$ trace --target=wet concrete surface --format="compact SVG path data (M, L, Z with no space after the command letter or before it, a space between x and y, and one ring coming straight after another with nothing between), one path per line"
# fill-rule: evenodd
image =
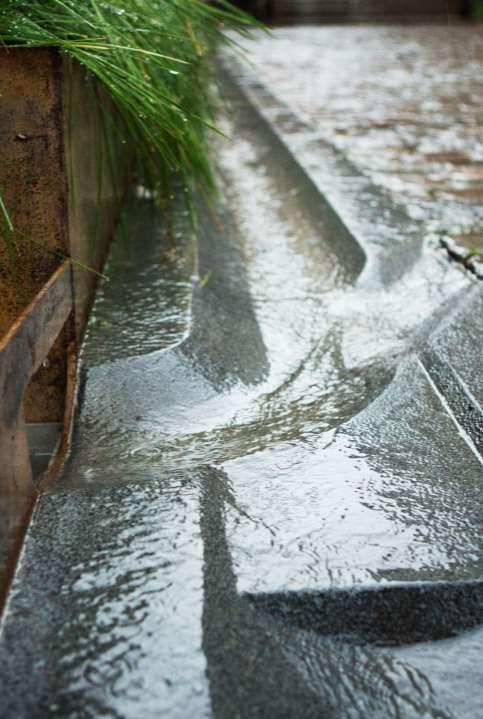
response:
M414 26L308 26L274 30L270 36L263 35L243 45L249 50L253 71L278 99L287 104L298 117L311 126L313 135L320 139L326 139L344 154L377 185L388 190L396 200L402 200L412 218L424 217L428 228L439 235L456 239L462 245L483 253L483 108L483 28L478 25L426 25Z
M169 228L147 198L135 197L126 213L125 239L117 243L89 330L84 357L82 402L71 457L55 490L40 496L8 600L0 640L3 712L6 717L288 717L472 719L483 716L481 496L481 359L477 317L481 317L482 285L459 265L451 263L432 237L431 216L413 216L407 205L368 178L337 148L317 137L248 76L235 83L226 78L222 130L237 141L220 138L213 142L221 189L214 207L202 211L194 234L180 208Z

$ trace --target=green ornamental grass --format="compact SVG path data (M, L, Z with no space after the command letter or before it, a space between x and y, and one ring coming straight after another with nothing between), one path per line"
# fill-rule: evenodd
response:
M218 42L229 42L223 30L234 29L245 34L253 24L252 19L223 0L214 4L198 0L1 0L0 17L0 40L4 46L39 47L53 46L80 63L95 77L111 98L109 112L103 115L109 134L114 133L120 142L129 144L134 150L140 178L151 189L166 193L174 174L180 178L189 195L193 183L204 188L212 188L213 182L205 142L207 128L213 127L208 89L212 52ZM0 196L0 213L7 228L12 229L7 210Z

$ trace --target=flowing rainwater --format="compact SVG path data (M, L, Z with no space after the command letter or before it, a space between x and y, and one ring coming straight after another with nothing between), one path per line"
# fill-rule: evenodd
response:
M82 402L70 459L56 489L40 498L9 601L2 633L6 706L17 716L204 717L468 717L478 717L481 647L481 464L470 426L444 404L434 367L456 366L450 349L470 342L466 314L481 311L480 288L426 239L423 226L334 155L328 180L319 174L330 147L314 155L313 136L286 113L272 118L276 133L228 80L221 130L236 141L221 137L212 143L221 190L212 207L201 209L196 232L180 207L169 224L141 191L125 212L124 240L118 238L90 325L84 356ZM347 216L338 214L319 191L324 181L354 187L359 199L370 193L371 205L347 203ZM300 165L282 142L283 129L296 130ZM310 172L303 153L304 133L320 178ZM365 244L353 229L373 227Z

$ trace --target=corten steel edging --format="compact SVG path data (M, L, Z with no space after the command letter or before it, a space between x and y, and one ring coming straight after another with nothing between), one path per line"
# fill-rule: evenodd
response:
M70 325L70 332L73 336L72 310L73 306L71 264L66 260L55 272L30 304L0 341L0 396L2 400L0 407L0 493L2 518L0 524L2 562L0 577L0 613L15 570L16 562L36 499L37 493L33 484L23 407L25 391L33 375L47 356L53 344L63 328ZM68 388L67 407L73 404L74 387L72 383ZM73 356L71 363L77 364Z
M69 60L55 48L1 48L0 53L0 190L18 234L13 252L0 240L0 336L4 335L58 267L61 256L72 257L74 312L68 328L60 334L51 351L48 360L32 378L24 399L25 420L30 423L65 422L72 414L68 409L73 359L80 346L96 288L99 272L103 267L128 178L130 151L107 146L106 131L102 121L102 112L109 115L112 111L110 100L92 77L79 64Z
M71 270L70 261L65 261L56 271L31 303L20 316L0 342L0 394L2 401L0 408L0 492L7 497L17 493L23 494L31 492L33 488L26 431L23 409L23 402L26 389L32 377L41 365L68 319L73 307Z
M0 243L0 337L7 333L48 281L59 266L59 256L70 255L68 217L68 189L63 121L64 108L63 95L64 75L61 55L53 48L24 49L1 47L0 52L0 189L16 232L14 249L9 251L4 237ZM63 332L50 353L48 365L41 367L25 393L24 400L25 419L29 422L63 421L66 362L65 358L67 338Z
M39 492L47 491L55 482L63 467L69 452L74 427L79 371L78 353L73 313L68 320L70 338L67 347L66 386L64 416L61 434L57 448L47 468L36 481L37 488Z
M115 135L107 137L104 117L112 115L112 102L93 77L80 64L70 60L56 48L0 48L0 189L17 235L0 239L0 354L0 592L5 598L36 497L56 480L68 453L75 410L79 350L99 277L130 178L133 154ZM46 472L33 481L25 423L62 423L60 442ZM63 257L73 260L60 266Z

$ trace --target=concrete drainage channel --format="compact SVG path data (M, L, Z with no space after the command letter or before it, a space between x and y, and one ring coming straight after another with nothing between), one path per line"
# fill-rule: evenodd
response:
M483 592L481 557L481 391L477 329L472 319L483 311L481 284L423 238L422 228L328 145L314 144L303 126L251 79L225 77L228 108L220 125L237 143L218 138L214 144L222 190L215 212L202 213L196 245L180 209L174 233L162 232L162 220L146 198L133 199L126 215L131 241L145 243L143 256L118 242L111 259L111 282L101 287L86 341L82 404L69 461L55 489L40 496L8 599L0 638L5 716L240 717L406 717L473 718L480 715Z

